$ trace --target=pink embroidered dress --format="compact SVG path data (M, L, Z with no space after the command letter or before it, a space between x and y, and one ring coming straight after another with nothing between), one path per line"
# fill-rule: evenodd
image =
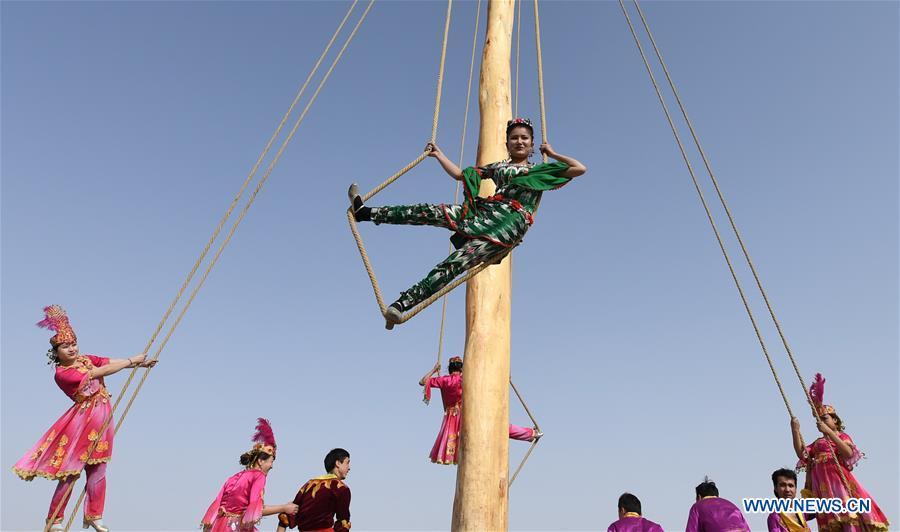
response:
M109 364L108 358L82 354L70 367L57 366L54 379L59 387L74 403L50 428L25 456L16 463L12 470L23 480L32 480L36 476L62 480L68 477L78 477L86 465L105 463L111 459L114 433L114 425L111 421L104 432L100 433L102 426L111 413L110 396L105 387L103 377L91 379L88 374L91 369ZM97 440L93 453L88 457L88 448Z
M444 415L439 433L430 454L431 462L446 465L454 465L458 463L458 442L461 423L462 379L462 373L452 373L448 375L427 378L425 382L426 399L430 399L430 388L440 388L442 401L444 408ZM509 438L528 442L534 437L534 429L509 424Z
M837 449L836 444L827 438L821 437L806 447L803 458L796 464L799 470L805 469L811 477L811 484L814 497L825 498L839 498L845 501L849 498L869 498L871 502L871 513L845 513L841 514L819 513L816 518L819 531L841 531L852 532L888 530L889 525L888 520L871 496L855 478L851 472L863 455L856 447L849 435L842 432L838 436L852 448L852 456L848 459L842 459ZM838 470L842 471L851 489L849 493ZM833 459L836 455L838 459L838 463Z
M257 532L256 524L261 520L264 503L263 499L266 482L266 475L258 469L247 469L230 477L225 483L217 496L208 509L201 522L204 531L213 532L239 531L246 532Z

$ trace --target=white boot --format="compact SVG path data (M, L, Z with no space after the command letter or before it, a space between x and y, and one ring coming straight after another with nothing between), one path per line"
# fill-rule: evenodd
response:
M92 521L84 520L83 523L83 529L93 528L97 532L109 532L109 528L103 524L102 519L97 519Z

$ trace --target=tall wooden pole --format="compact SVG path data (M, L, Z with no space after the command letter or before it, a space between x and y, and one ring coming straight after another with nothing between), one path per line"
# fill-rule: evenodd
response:
M499 531L508 529L508 439L510 348L510 265L508 257L500 264L485 269L467 284L466 301L466 334L461 436L458 448L460 453L452 525L453 531ZM511 40L514 15L514 0L489 0L488 19L480 76L479 99L481 115L477 164L486 164L508 157L505 146L505 125L511 115L510 92L510 64ZM479 195L486 196L494 194L494 185L484 180Z

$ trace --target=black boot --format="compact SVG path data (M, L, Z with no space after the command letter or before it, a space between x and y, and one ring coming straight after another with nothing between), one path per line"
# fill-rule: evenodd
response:
M359 193L358 185L354 183L350 187L348 191L348 195L353 210L354 218L357 222L364 221L371 221L371 208L365 206Z

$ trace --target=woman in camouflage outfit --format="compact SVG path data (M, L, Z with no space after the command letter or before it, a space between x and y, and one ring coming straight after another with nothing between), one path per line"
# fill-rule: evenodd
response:
M428 225L447 228L455 233L451 238L456 250L429 272L426 277L401 294L385 313L388 329L398 323L403 313L434 294L464 272L480 264L494 261L519 243L533 221L534 212L544 191L559 188L586 171L586 167L576 159L559 154L547 143L540 145L540 151L557 162L534 164L527 159L533 152L534 142L533 127L529 119L518 118L508 122L506 131L508 159L481 167L469 167L462 170L446 157L434 143L425 147L449 175L465 184L465 202L457 205L422 204L376 207L368 207L363 204L356 184L351 185L349 194L356 221L371 221L377 224ZM491 179L497 185L495 194L487 198L477 197L483 179Z

